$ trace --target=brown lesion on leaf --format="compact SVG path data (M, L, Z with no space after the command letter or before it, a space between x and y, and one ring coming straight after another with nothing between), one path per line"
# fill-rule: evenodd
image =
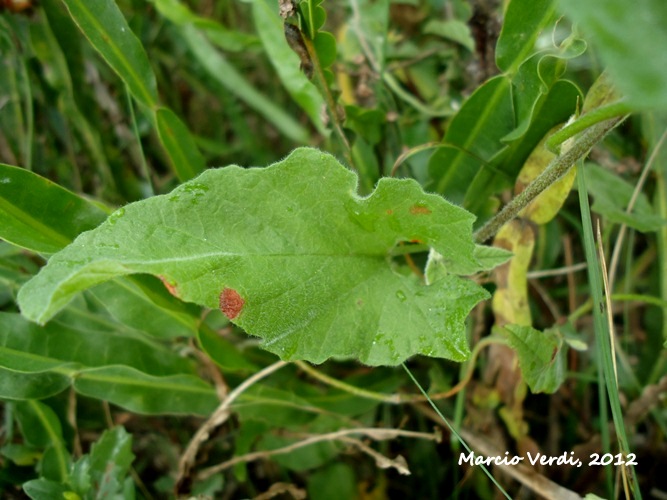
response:
M245 304L245 301L236 290L229 288L224 288L220 294L219 302L219 306L222 312L226 315L228 319L232 320L238 317L242 310Z
M393 210L391 209L387 209L386 212L387 215L393 215Z
M174 297L180 298L176 283L173 281L162 275L161 275L156 276L160 279L171 295L176 296Z
M414 215L428 215L432 214L432 211L427 207L420 205L413 205L410 209L410 213Z

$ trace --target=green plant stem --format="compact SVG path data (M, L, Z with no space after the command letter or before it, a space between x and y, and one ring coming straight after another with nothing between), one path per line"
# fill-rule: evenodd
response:
M391 404L402 404L423 402L433 400L445 399L459 393L469 382L474 372L476 359L483 348L493 344L506 344L506 340L500 337L494 336L490 336L483 339L474 346L470 359L467 364L465 374L457 384L449 390L445 391L425 397L414 394L388 394L371 391L351 385L329 376L317 370L303 361L296 361L295 364L306 373L326 384L359 397Z
M427 116L434 117L444 117L451 116L455 113L453 109L450 108L441 110L434 109L426 105L416 98L411 94L404 90L400 83L396 79L389 71L383 71L381 74L381 78L390 89L401 99L419 112Z
M154 196L155 194L154 188L146 160L138 128L130 91L126 83L125 87L127 103L133 128L139 151L141 171L146 181L148 189L148 196Z
M594 125L604 121L625 116L631 112L633 109L624 102L618 102L603 106L584 114L575 121L556 132L547 140L545 145L548 150L556 154L559 154L559 147L562 143Z
M442 420L450 431L462 445L468 453L473 453L473 452L466 442L457 431L444 416L439 409L425 391L411 372L403 362L402 366L409 376L436 413ZM489 478L505 496L505 497L509 499L511 498L503 488L484 465L480 463L480 466L485 473Z
M482 243L494 236L502 226L517 216L520 211L557 180L568 172L577 161L583 158L589 153L593 146L622 121L626 117L615 117L615 118L598 123L586 130L575 142L572 146L560 155L553 159L546 169L519 194L510 201L502 210L475 233L474 237L478 243Z
M26 107L25 111L26 119L26 129L24 149L24 159L25 163L23 167L32 172L32 155L34 131L34 119L33 98L29 75L25 63L25 59L21 59L20 65L21 71L21 76L23 80L25 96L25 101Z
M303 40L311 60L313 64L313 68L317 84L325 100L333 126L343 145L344 149L344 156L346 161L350 167L356 170L352 157L350 144L342 128L341 120L337 112L335 101L326 80L322 66L311 38L304 33Z
M605 424L607 420L607 397L611 407L613 420L620 451L625 457L629 452L629 447L625 431L623 416L621 409L615 373L615 365L611 344L613 340L605 315L602 271L597 256L588 200L588 196L583 169L583 160L579 160L577 177L585 252L588 265L589 285L593 303L593 314L598 364L599 397L603 450L607 453L610 449L610 436ZM635 471L633 465L627 465L626 469L630 477L635 498L641 498ZM607 485L611 488L611 473L607 473Z

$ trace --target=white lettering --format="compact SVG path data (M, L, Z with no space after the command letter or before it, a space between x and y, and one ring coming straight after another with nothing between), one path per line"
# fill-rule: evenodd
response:
M470 452L467 458L463 452L461 452L458 463L458 465L462 465L462 463L469 462L471 466L472 464L473 466L473 460L474 456L473 452Z

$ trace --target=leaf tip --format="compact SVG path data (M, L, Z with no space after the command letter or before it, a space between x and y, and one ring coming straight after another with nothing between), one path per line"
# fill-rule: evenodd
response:
M224 288L221 293L219 302L221 311L226 315L228 319L232 320L238 317L242 310L245 304L245 301L236 290L229 288Z

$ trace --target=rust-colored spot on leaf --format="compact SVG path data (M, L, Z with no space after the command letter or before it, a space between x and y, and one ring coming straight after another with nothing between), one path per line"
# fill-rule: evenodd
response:
M229 288L224 288L220 295L220 302L219 302L221 311L231 320L235 319L240 313L245 303L245 301L236 290Z
M160 279L171 295L176 296L174 297L180 298L179 295L176 283L161 275L156 276Z
M386 212L387 215L391 215L393 214L393 210L391 209L387 209Z
M432 213L432 211L428 208L424 206L418 205L413 205L410 209L410 213L414 215L428 215Z

